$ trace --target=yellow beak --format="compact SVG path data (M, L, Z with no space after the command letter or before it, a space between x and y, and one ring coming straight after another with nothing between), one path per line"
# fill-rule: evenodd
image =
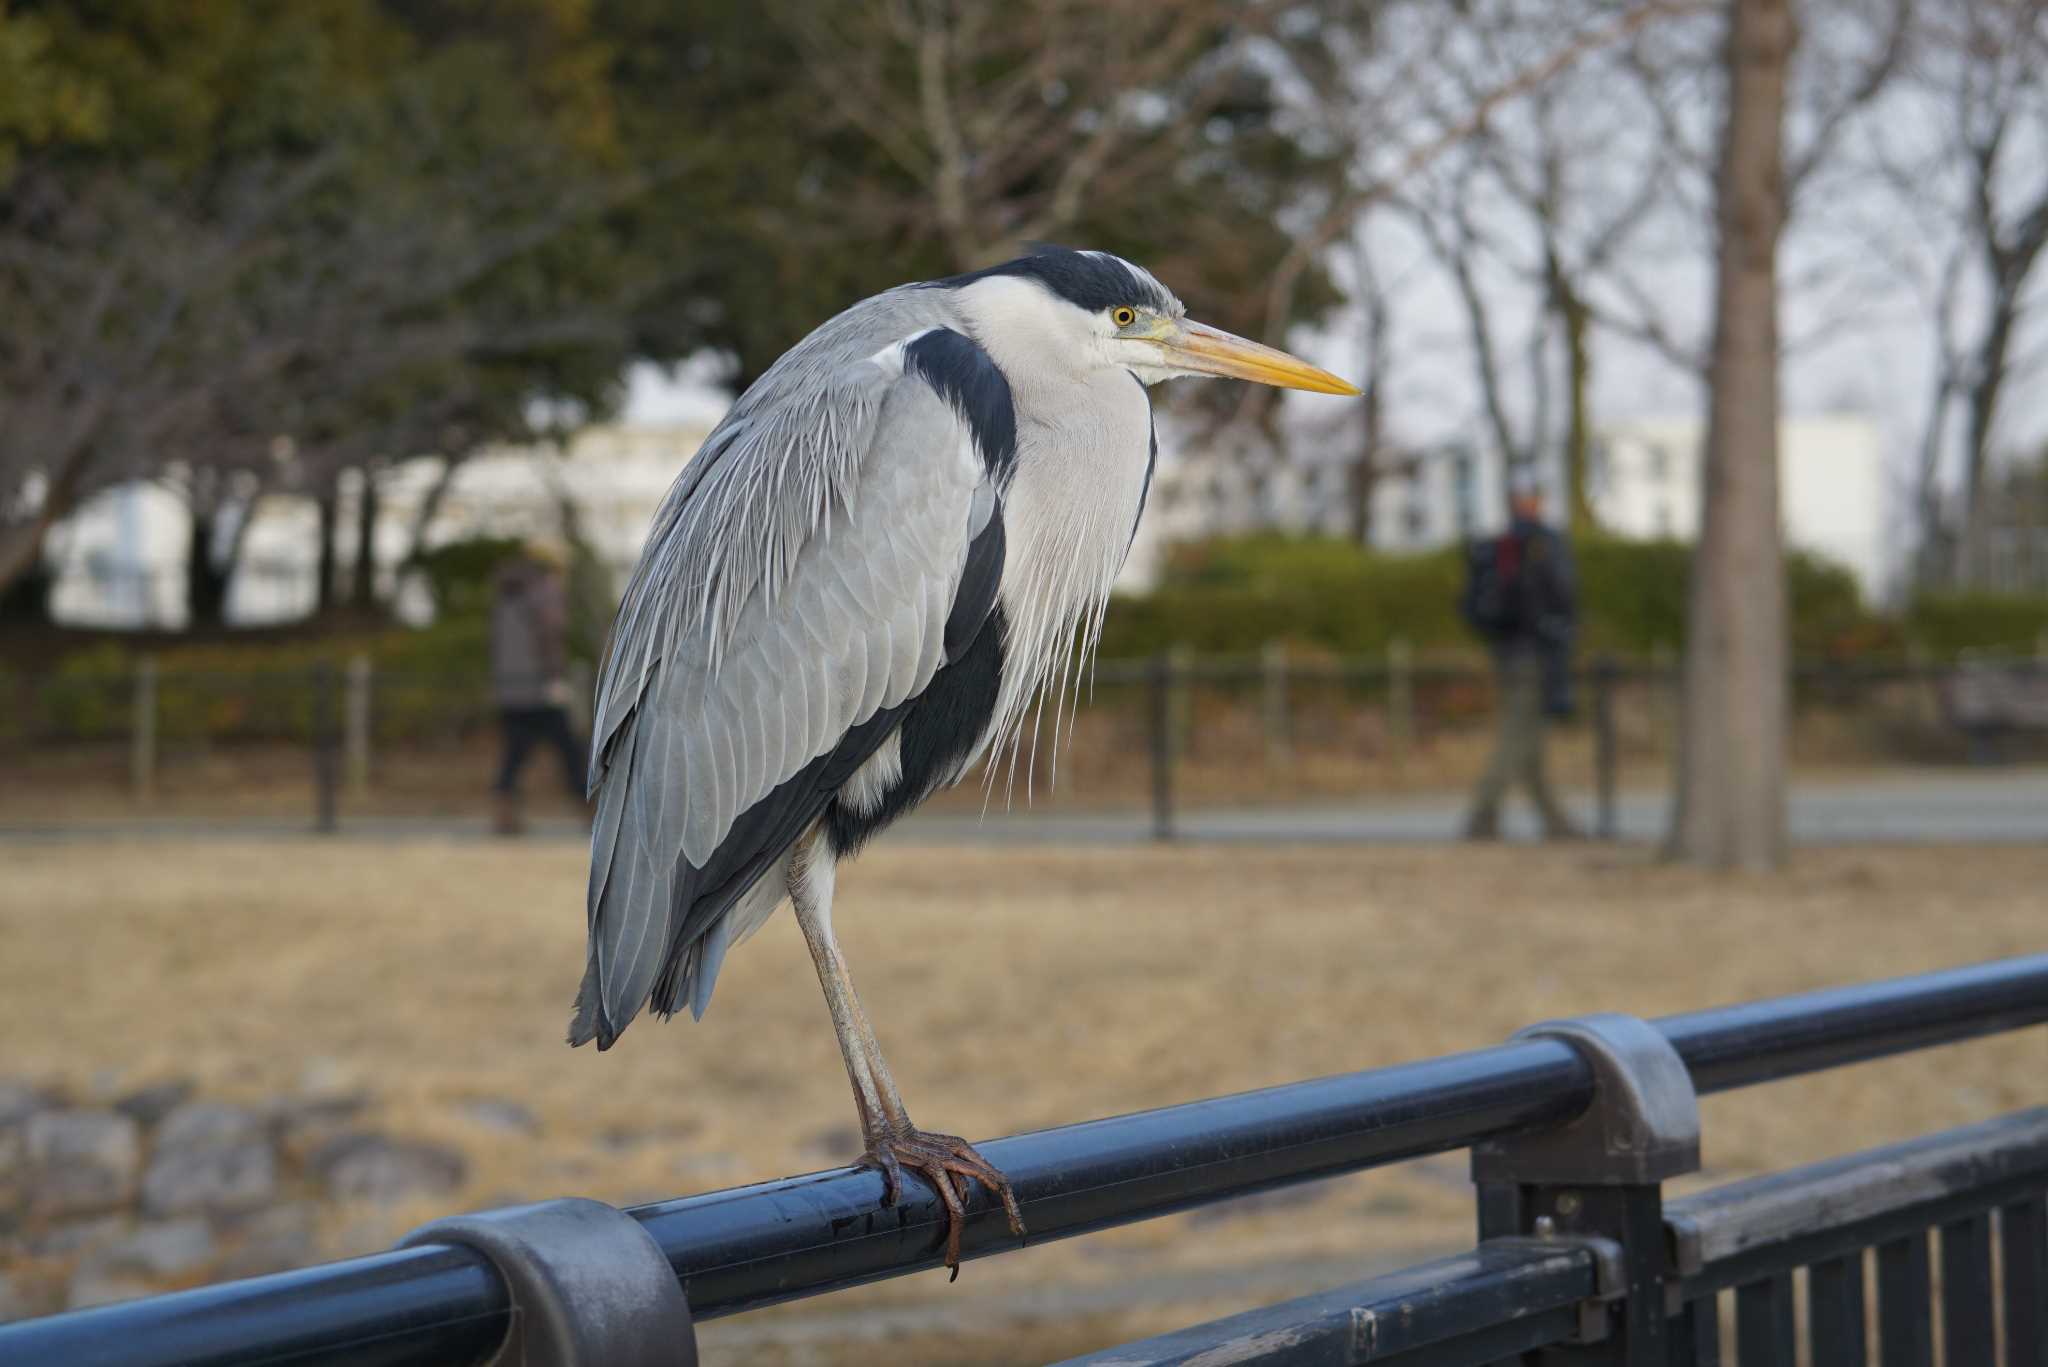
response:
M1241 379L1272 386L1355 397L1362 391L1341 378L1289 354L1192 320L1180 320L1156 339L1171 364L1194 373Z

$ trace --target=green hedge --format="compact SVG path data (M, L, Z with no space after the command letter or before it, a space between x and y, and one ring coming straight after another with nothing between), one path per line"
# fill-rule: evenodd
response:
M1908 634L1935 655L1945 657L1969 650L2027 653L2036 650L2048 635L2048 594L2024 595L1981 593L1945 593L1921 595L1912 602L1905 615Z
M1262 535L1176 547L1155 592L1119 598L1106 619L1104 658L1147 654L1178 644L1202 653L1249 653L1271 639L1339 654L1379 653L1397 637L1424 651L1476 651L1478 643L1455 609L1464 574L1462 551L1452 548L1416 554L1382 554L1335 539ZM1675 649L1682 641L1691 548L1682 542L1593 537L1574 544L1582 597L1582 642L1587 649L1641 656L1660 646ZM1903 650L1898 626L1867 611L1850 571L1812 555L1794 552L1787 559L1794 651L1802 657L1863 657Z

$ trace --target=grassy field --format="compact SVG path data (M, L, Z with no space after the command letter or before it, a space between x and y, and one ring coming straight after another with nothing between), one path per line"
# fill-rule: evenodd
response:
M837 921L859 984L913 1111L924 1124L983 1137L1487 1044L1540 1017L1600 1010L1654 1014L2039 950L2048 942L2048 849L1838 850L1805 854L1773 880L1701 876L1607 849L1240 848L1052 850L884 847L842 873ZM810 964L786 915L730 959L702 1024L641 1022L605 1056L560 1043L582 956L583 852L571 845L224 842L0 845L0 1071L107 1095L165 1076L195 1077L212 1096L257 1099L310 1087L366 1087L387 1130L457 1143L473 1157L466 1206L580 1193L624 1204L834 1165L857 1149L848 1091ZM938 1273L706 1328L724 1361L1027 1363L1277 1298L1469 1240L1471 1215L1462 1157L1448 1156L970 1265L952 1289ZM1709 1100L1705 1106L1708 1183L2048 1101L2038 1030ZM376 1247L437 1209L339 1212L330 1235L336 1252ZM467 1101L518 1098L540 1115L538 1135L498 1134L467 1119Z

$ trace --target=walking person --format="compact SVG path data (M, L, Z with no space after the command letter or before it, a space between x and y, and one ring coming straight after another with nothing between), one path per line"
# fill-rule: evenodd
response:
M1491 760L1476 789L1466 827L1467 839L1498 839L1501 805L1510 787L1521 784L1537 809L1545 839L1578 838L1581 834L1549 786L1543 763L1546 719L1571 715L1571 652L1578 611L1576 582L1567 541L1543 521L1541 494L1525 484L1511 496L1511 525L1501 536L1472 544L1461 612L1489 646L1494 659L1499 699L1499 730Z
M503 753L494 787L494 829L499 835L520 835L525 827L518 789L520 772L535 745L545 745L558 752L565 788L579 804L584 801L586 752L572 725L568 709L570 690L567 677L567 593L562 570L565 557L551 545L534 542L499 566L494 582L491 618L491 661L493 692L499 712Z

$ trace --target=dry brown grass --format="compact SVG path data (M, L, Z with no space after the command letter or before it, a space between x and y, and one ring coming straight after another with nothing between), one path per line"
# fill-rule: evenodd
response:
M930 849L885 846L843 874L837 925L912 1110L924 1123L980 1137L1485 1045L1540 1017L1610 1009L1649 1015L2039 950L2048 924L2048 849L1844 850L1804 853L1777 879L1711 877L1608 851L1408 848ZM731 958L704 1023L638 1024L610 1054L566 1050L560 1037L582 960L583 853L571 845L327 844L311 842L0 846L0 1070L105 1093L171 1074L193 1076L215 1095L261 1097L305 1083L369 1087L389 1129L459 1142L474 1158L466 1205L577 1192L626 1203L829 1165L851 1155L853 1111L811 967L787 916ZM1461 1161L1449 1157L1325 1185L1306 1201L1257 1204L1225 1218L1184 1216L973 1265L951 1291L936 1274L715 1327L707 1339L744 1361L1033 1361L1283 1295L1290 1277L1339 1280L1345 1271L1468 1239L1471 1216ZM2046 1100L2038 1030L1708 1100L1705 1149L1712 1181L1874 1144ZM491 1135L464 1120L459 1104L474 1097L518 1097L543 1117L539 1137ZM369 1248L433 1210L359 1212L336 1237ZM1062 1326L1024 1331L1011 1314L1033 1294ZM1121 1283L1142 1285L1147 1309L1115 1309Z

